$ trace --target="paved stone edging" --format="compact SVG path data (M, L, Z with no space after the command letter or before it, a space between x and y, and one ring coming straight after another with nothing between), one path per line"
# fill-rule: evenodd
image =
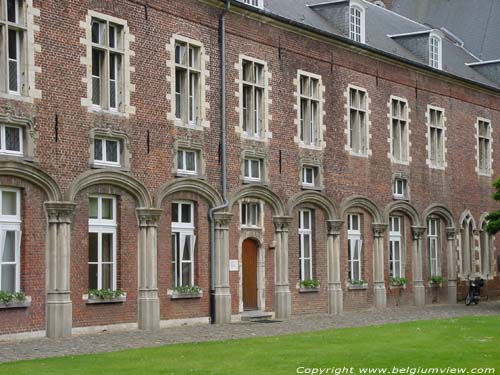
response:
M468 316L500 315L500 302L483 302L476 306L454 305L440 305L421 307L403 307L380 309L373 309L346 313L341 316L333 316L325 314L293 316L289 321L277 322L271 324L259 323L237 323L222 325L204 325L175 327L162 329L156 332L149 332L137 330L130 331L81 335L63 339L50 339L44 338L14 341L8 341L0 343L0 362L4 362L49 357L100 353L146 347L152 347L172 344L269 336L315 331L333 328L353 327L410 321Z

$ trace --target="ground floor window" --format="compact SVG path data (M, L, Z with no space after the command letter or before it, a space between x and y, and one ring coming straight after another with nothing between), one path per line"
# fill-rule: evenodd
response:
M397 278L403 277L402 262L402 218L398 216L390 217L390 224L389 253L389 259L390 277Z
M194 267L195 247L196 241L194 219L194 204L191 202L172 202L172 267L173 287L186 286L194 286Z
M361 280L361 253L362 249L361 230L361 216L358 214L349 214L348 217L348 279L352 282Z
M300 270L301 280L311 280L313 277L312 248L312 211L307 209L299 210L299 229L300 251Z
M0 283L0 291L14 293L20 291L20 255L21 233L20 193L19 189L0 187Z

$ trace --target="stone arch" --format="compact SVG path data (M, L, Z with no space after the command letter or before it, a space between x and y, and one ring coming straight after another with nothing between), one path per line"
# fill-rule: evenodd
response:
M112 185L125 190L135 198L139 207L151 207L152 200L148 190L141 182L128 174L120 171L115 171L102 169L100 170L92 170L84 172L74 179L67 191L65 196L67 200L73 202L80 191L91 186L103 184L106 185Z
M47 196L48 201L62 201L62 193L56 181L44 171L30 164L24 162L8 161L0 161L0 176L7 176L16 177L28 181L41 188Z
M416 209L409 203L405 201L393 201L386 206L383 213L383 217L385 222L389 222L389 217L392 212L396 211L403 212L411 218L413 226L420 226L421 224L420 218Z
M374 223L382 223L383 219L382 215L379 209L375 203L369 199L363 196L351 196L343 201L341 205L341 217L343 218L345 214L349 209L357 207L357 208L361 208L367 211L372 217Z
M435 214L439 216L447 222L447 227L455 229L456 228L452 213L451 212L448 208L443 205L437 204L433 204L428 207L424 212L422 216L422 223L426 223L429 215Z
M465 220L466 221L471 223L474 231L478 230L477 229L476 222L470 210L468 209L466 209L466 210L461 214L459 222L461 227Z
M462 277L468 277L476 272L476 242L477 228L475 220L470 210L466 209L461 215L459 221L459 228L460 232L459 241L459 248L461 271Z
M231 211L235 203L244 198L253 198L260 199L264 201L271 206L273 210L273 214L276 216L284 216L286 212L285 206L279 196L266 186L258 185L247 185L239 188L232 193L229 199L229 205L228 210Z
M312 204L322 209L327 215L327 220L334 220L338 219L338 210L334 203L325 195L319 192L311 191L304 191L296 194L289 199L288 204L288 211L290 215L291 215L294 208L301 204L308 203Z
M154 204L155 207L160 208L164 198L178 192L189 192L197 194L204 198L209 203L211 207L216 207L223 204L223 200L219 193L210 185L203 180L191 178L182 179L178 179L169 182L161 186L157 191L155 195Z

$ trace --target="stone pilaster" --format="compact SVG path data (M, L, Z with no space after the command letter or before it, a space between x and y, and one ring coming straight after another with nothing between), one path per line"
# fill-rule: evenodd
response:
M457 270L456 247L456 233L455 228L450 227L446 228L447 240L448 264L448 303L453 304L457 304Z
M231 298L229 278L229 226L233 215L229 212L214 212L215 230L215 247L214 284L215 324L231 323Z
M329 301L328 308L329 314L340 315L343 311L343 296L340 275L340 231L344 222L341 220L328 220L327 223L328 227L327 240L327 250L328 262L327 266L328 270L328 297Z
M425 289L423 277L423 259L422 246L423 236L425 232L426 228L422 227L412 226L413 244L412 242L413 252L412 256L413 260L413 266L412 270L413 276L413 288L414 304L417 306L421 306L425 305Z
M138 325L139 329L148 330L158 330L160 326L160 307L157 282L157 226L162 210L151 208L138 208L136 211L139 226L138 239L138 275L139 279L138 288Z
M374 235L374 244L373 248L374 258L374 298L375 306L381 308L385 307L387 303L387 298L386 294L384 270L385 266L384 259L384 238L385 232L387 228L387 224L379 223L373 223L372 227Z
M71 202L45 202L45 209L47 214L48 224L48 239L47 270L47 298L46 335L53 338L66 337L71 336L72 330L72 305L70 289L70 244L72 216L76 205Z
M274 216L273 220L275 227L276 248L275 251L275 268L276 272L275 279L275 314L277 319L288 319L291 314L291 299L288 275L288 234L289 226L293 219L292 217L284 216Z

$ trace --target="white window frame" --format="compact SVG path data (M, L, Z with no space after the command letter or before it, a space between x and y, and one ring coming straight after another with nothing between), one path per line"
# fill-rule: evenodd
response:
M321 76L301 71L298 71L298 88L299 106L298 110L299 114L299 139L301 147L317 147L321 146L321 140L322 98L322 89L323 91Z
M90 199L97 199L98 205L98 213L97 218L89 218L88 223L88 233L96 233L98 237L98 247L97 251L98 258L97 262L92 262L88 261L88 265L97 265L97 289L102 289L103 282L102 277L102 266L109 263L112 267L112 276L111 289L116 291L117 285L117 207L117 202L116 197L109 195L89 195L89 214L90 212ZM113 238L112 244L113 248L112 250L113 262L103 262L102 257L102 234L112 234ZM103 199L108 199L112 200L112 207L113 219L102 219L102 203Z
M21 250L21 240L22 236L21 227L21 194L19 189L4 187L0 187L0 290L4 290L1 285L3 265L15 265L15 288L14 292L20 292L20 285L21 277L20 272ZM15 233L15 248L14 261L3 262L3 253L5 245L6 233L7 231L11 231ZM3 192L12 192L16 193L16 215L2 215L3 206L3 200L2 198Z
M446 165L445 155L446 157L446 118L444 109L436 106L428 105L427 115L428 125L428 163L431 168L440 169L445 169ZM441 119L440 122L433 123L432 113L436 111L436 119ZM433 159L433 149L436 154ZM435 134L433 139L433 129ZM439 133L441 136L437 137Z
M393 180L393 197L397 199L407 198L407 180L404 178L399 177L395 177Z
M195 230L194 203L190 201L174 201L171 205L178 204L177 214L178 212L178 219L182 217L182 205L189 205L190 209L190 217L191 221L187 223L180 221L175 221L172 216L171 225L172 241L171 246L173 247L172 252L175 256L170 260L173 268L173 287L186 286L184 285L194 286L194 274L196 237ZM191 246L189 250L190 252L190 260L183 260L183 254L185 242L189 237ZM190 279L187 283L183 278L182 269L184 264L190 264ZM177 246L176 236L179 236L179 247L180 251L178 251Z
M120 167L121 165L121 140L113 138L111 138L96 136L94 139L94 164L99 165L107 166ZM115 162L106 160L107 156L107 142L117 142L117 161ZM96 155L95 151L96 139L101 141L102 148L101 153L102 151L103 160L96 159Z
M478 117L476 122L477 134L477 168L478 174L482 175L491 176L492 172L492 141L493 143L491 121L485 118ZM485 124L487 127L487 135L481 135L481 124ZM481 163L481 153L483 153L483 166ZM482 151L482 145L485 148Z
M184 149L178 149L177 152L177 171L182 174L189 175L197 175L198 173L198 153L196 150ZM194 170L190 170L186 169L187 163L187 153L193 153L194 155ZM181 162L183 168L179 168L179 162Z
M436 69L442 70L442 41L441 37L434 33L429 34L429 65Z
M244 180L248 182L258 182L262 181L262 161L261 159L253 158L245 158L244 161ZM257 162L258 164L258 176L253 176L252 173L252 163L254 163ZM248 171L248 176L246 172L246 171Z
M429 217L427 224L427 238L429 261L429 272L430 276L441 276L440 253L440 219L433 217ZM433 257L432 253L432 248L434 248L435 253Z
M306 262L309 261L309 270L310 279L314 279L313 270L313 243L312 239L313 233L313 222L312 218L313 212L309 209L300 209L299 212L299 236L300 258L300 281L308 280L305 278L306 268ZM309 244L309 257L305 257L305 249L304 245L307 235L309 239L307 241ZM308 216L307 226L304 225L305 221L303 217Z
M391 117L390 129L391 143L390 141L391 151L391 159L394 163L403 164L409 164L409 120L409 109L407 99L391 96L390 101L390 119ZM399 148L399 155L397 155L396 141L399 140L398 150ZM397 105L398 111L394 112L395 105ZM398 133L399 134L395 134L395 127ZM401 106L403 109L403 113L401 113Z
M351 85L349 85L347 91L347 111L348 124L347 135L348 141L347 148L352 155L356 156L367 157L370 155L369 144L369 98L367 90L363 88ZM359 149L353 149L355 132L353 126L357 125L352 117L351 111L360 118L359 123L358 135ZM355 95L359 95L359 105L353 104L352 99L351 101L353 91ZM363 107L361 99L361 94L364 94L364 109ZM361 116L365 120L361 121Z
M24 156L24 131L23 127L14 125L4 124L0 124L0 154L5 155L20 156ZM6 128L16 128L19 132L19 144L20 151L6 150Z
M355 4L351 4L349 8L349 38L354 41L360 43L365 43L365 11L363 7L359 5ZM355 29L359 28L359 30ZM358 14L355 13L358 12Z
M264 8L263 3L264 0L240 0L241 2L250 6L256 7L257 8L262 9Z
M349 280L356 281L362 280L362 248L361 227L361 214L348 214L348 228L347 232L348 248L348 268L350 276ZM354 275L355 267L356 267L355 263L359 264L357 268L358 268L359 280L350 279ZM357 245L358 249L358 258L354 259L351 253L352 249ZM354 226L354 217L358 217L357 218L358 229L353 228Z
M241 57L241 120L242 118L241 129L243 133L247 138L262 139L266 132L266 115L267 107L266 103L267 97L267 92L266 88L267 84L267 67L265 63L254 59L250 59L246 57ZM245 80L245 70L244 68L246 64L251 64L252 68L252 81ZM251 96L250 105L251 103L252 108L247 108L245 101L245 90L250 88ZM257 66L260 70L260 76L255 76ZM256 95L257 91L261 93L259 100L256 100ZM246 116L249 112L251 114Z
M390 216L389 247L389 267L390 277L404 277L403 256L403 243L402 239L403 217L401 216ZM395 257L396 253L399 253L399 260Z
M302 169L302 186L305 187L315 187L316 185L316 175L318 168L313 166L303 166ZM310 170L311 172L312 179L311 181L307 181L307 171Z
M240 203L240 227L248 229L258 229L262 228L262 222L263 218L262 211L262 206L260 202L250 201L245 201ZM252 216L255 216L255 224L250 224ZM256 210L255 215L252 215L252 211L255 207Z

